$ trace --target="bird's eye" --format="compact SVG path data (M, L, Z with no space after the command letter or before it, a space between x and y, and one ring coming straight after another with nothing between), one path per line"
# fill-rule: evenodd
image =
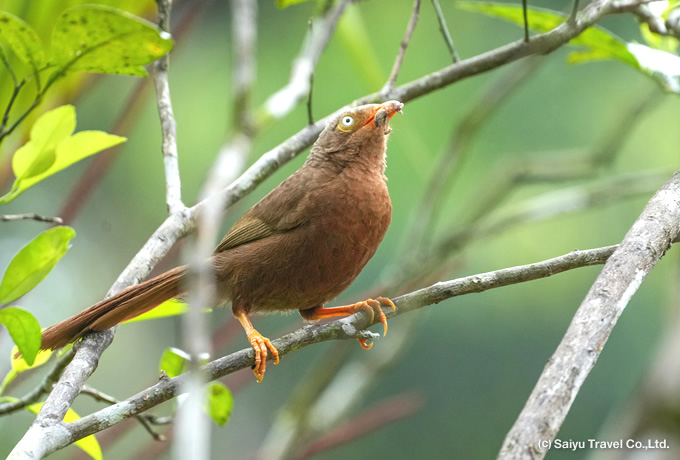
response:
M348 115L347 115L343 117L341 122L343 126L347 127L351 126L354 122L354 118Z

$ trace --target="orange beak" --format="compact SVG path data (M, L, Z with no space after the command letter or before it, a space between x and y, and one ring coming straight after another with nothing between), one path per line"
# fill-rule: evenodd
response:
M384 110L386 113L388 118L384 124L388 124L392 117L397 113L403 113L402 110L404 104L400 102L395 100L391 100L381 104L376 108L374 112L368 120L364 124L364 126L370 123L374 122L375 118L377 114L380 110Z

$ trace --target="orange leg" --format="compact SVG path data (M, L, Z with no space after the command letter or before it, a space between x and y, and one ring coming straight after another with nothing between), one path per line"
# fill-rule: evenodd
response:
M375 319L375 313L377 313L379 321L384 327L384 335L386 335L388 329L386 316L381 307L381 303L390 306L393 310L397 309L390 299L383 297L378 297L375 299L370 299L350 305L345 306L325 308L322 306L307 310L301 310L300 313L304 319L311 321L332 317L341 316L348 316L356 313L359 311L366 311L370 316L372 325ZM367 344L368 339L357 339L362 347L367 350L371 348L373 343Z
M268 354L268 350L271 351L275 364L279 364L279 353L268 338L264 337L254 328L245 311L234 311L234 315L240 322L246 333L249 341L255 353L255 362L252 368L259 384L262 380L266 370L266 362Z

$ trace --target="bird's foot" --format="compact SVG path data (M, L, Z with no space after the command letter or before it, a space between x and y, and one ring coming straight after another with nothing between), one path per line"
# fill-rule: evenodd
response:
M252 368L253 372L257 379L258 384L262 380L266 370L266 362L268 355L268 351L270 351L275 364L279 364L279 354L277 349L276 349L268 338L263 337L257 330L253 329L248 332L248 339L255 353L255 362Z
M304 319L311 321L329 317L342 316L348 316L363 311L370 315L370 323L374 324L376 313L379 321L384 327L384 335L386 335L388 329L386 316L381 307L382 303L396 310L394 303L390 299L383 297L378 297L375 299L368 299L364 301L349 305L337 307L324 308L323 306L308 310L303 310L300 312ZM358 338L359 343L364 349L368 350L372 347L372 343L368 343L369 339L362 338Z

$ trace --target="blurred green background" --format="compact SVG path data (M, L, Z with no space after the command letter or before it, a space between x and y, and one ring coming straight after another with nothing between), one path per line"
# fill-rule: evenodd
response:
M666 172L636 198L613 199L601 204L523 222L470 241L432 282L541 260L579 249L619 243L655 189L677 168L680 107L673 96L662 94L656 83L622 63L609 61L567 66L567 47L544 58L538 69L498 107L473 140L456 176L447 184L445 204L429 237L433 243L459 229L460 215L469 218L490 183L490 174L527 157L554 159L568 165L618 128L624 114L647 97L655 101L629 129L612 165L586 179L525 185L508 193L497 215L508 212L526 200L568 188L577 190L621 176L651 170ZM592 266L541 280L453 299L390 321L390 335L376 342L370 354L351 343L349 359L368 361L388 347L412 315L416 324L400 357L387 368L352 412L355 416L395 395L415 394L423 407L410 416L315 456L320 459L373 458L493 458L600 268ZM128 132L115 132L113 126L139 80L132 77L79 75L59 88L72 91L78 117L78 130L100 129L129 137L88 197L71 225L78 231L71 250L44 282L16 304L32 310L44 328L100 300L121 271L167 214L160 144L160 130L151 81L145 81ZM490 86L518 71L521 62L462 81L408 103L392 124L387 172L394 210L392 225L376 256L338 303L359 301L371 287L389 279L412 261L404 258L412 225L439 159L446 154L454 130ZM186 1L176 4L175 24L192 11L197 14L171 53L170 80L178 133L184 203L193 204L212 161L233 125L231 106L231 12L227 1ZM598 439L603 427L617 416L647 370L677 304L677 253L670 251L641 287L625 311L557 437L561 439ZM409 0L370 0L351 5L315 70L313 108L317 119L360 97L379 90L388 76L414 4ZM213 458L250 458L260 446L278 410L340 343L325 343L288 355L256 386L248 369L224 381L234 390L235 408L227 427L213 427ZM157 380L159 356L166 347L180 345L178 318L122 326L89 384L122 400ZM286 83L316 7L313 1L278 10L272 0L258 1L257 77L252 96L255 108ZM460 57L468 58L521 38L520 27L458 9L452 1L440 0ZM397 83L403 84L451 64L430 1L425 1ZM26 212L58 216L72 189L95 159L87 159L37 186L0 210L4 214ZM0 9L13 12L35 27L48 45L51 25L61 9L82 2L44 0L22 1L0 0ZM132 420L132 430L104 449L105 458L165 458L171 455ZM257 134L249 163L302 128L307 121L304 103ZM17 250L46 227L38 222L0 223L0 267L4 268ZM305 153L287 164L226 214L225 228L304 161ZM0 417L0 456L9 452L33 419L29 412ZM257 329L272 338L303 324L298 315L255 317ZM605 19L601 24L627 41L641 41L639 26L630 16ZM154 2L116 2L108 3L154 19ZM23 134L17 132L0 150L0 166L4 171ZM1 374L9 368L10 337L0 330ZM40 370L9 390L14 397L24 394L40 380ZM73 407L82 415L102 405L82 395ZM218 356L248 346L241 330L227 348L216 350ZM209 321L215 328L232 317L228 311L215 311ZM530 1L531 5L565 9L565 1ZM83 455L73 446L52 456L61 459ZM180 250L161 263L164 269L183 261ZM575 458L572 452L552 451L548 459ZM7 75L0 75L4 86L0 105L7 103ZM153 412L170 413L170 404Z

